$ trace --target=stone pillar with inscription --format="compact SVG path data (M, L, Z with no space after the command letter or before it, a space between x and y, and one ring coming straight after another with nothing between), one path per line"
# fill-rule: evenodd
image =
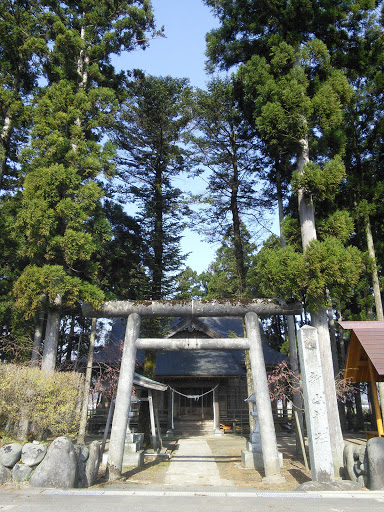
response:
M313 481L324 482L331 481L334 477L334 469L326 403L322 368L318 343L318 336L316 328L305 325L298 332L298 347L299 351L305 410L305 416L307 428L311 470Z

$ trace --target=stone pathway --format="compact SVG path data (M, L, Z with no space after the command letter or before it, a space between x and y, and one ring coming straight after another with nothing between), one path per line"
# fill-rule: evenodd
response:
M222 486L233 485L233 482L224 479L220 477L219 471L213 455L207 442L201 438L191 439L180 439L178 443L179 447L174 453L165 476L165 484L170 484L174 486L199 485Z

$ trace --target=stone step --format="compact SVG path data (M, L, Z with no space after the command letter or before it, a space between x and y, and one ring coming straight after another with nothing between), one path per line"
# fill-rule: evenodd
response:
M202 420L198 421L194 420L184 420L180 421L174 421L174 428L175 434L180 435L198 435L213 434L213 420Z

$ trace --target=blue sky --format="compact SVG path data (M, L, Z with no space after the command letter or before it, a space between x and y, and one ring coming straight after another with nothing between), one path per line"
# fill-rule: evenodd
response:
M200 0L152 0L157 28L164 26L164 38L153 39L145 51L139 50L126 54L119 62L119 66L126 69L139 68L152 75L163 76L169 75L180 78L189 78L193 86L204 87L207 79L204 69L205 63L205 34L210 30L218 25L217 20L212 16L209 8Z
M116 67L124 70L135 69L141 69L150 75L163 76L169 75L179 78L189 78L191 85L197 87L204 88L210 77L205 72L205 34L219 25L217 20L213 17L209 8L200 0L152 0L153 7L158 28L164 25L164 32L166 37L152 40L146 50L137 50L126 54L113 61ZM188 229L185 233L182 242L182 253L190 253L185 263L198 272L206 270L209 264L214 258L218 245L205 243L199 234ZM180 189L197 193L203 192L205 184L202 178L189 179L185 177L175 183Z

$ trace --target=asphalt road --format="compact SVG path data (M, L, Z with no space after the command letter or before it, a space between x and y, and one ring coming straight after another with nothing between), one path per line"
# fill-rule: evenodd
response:
M250 489L239 491L233 489L208 488L210 489L183 490L145 489L141 488L126 490L115 489L75 490L68 491L35 489L8 490L0 491L0 511L31 512L114 512L122 511L133 512L216 512L307 512L311 511L322 512L384 512L384 492L333 492L311 493L259 491Z

